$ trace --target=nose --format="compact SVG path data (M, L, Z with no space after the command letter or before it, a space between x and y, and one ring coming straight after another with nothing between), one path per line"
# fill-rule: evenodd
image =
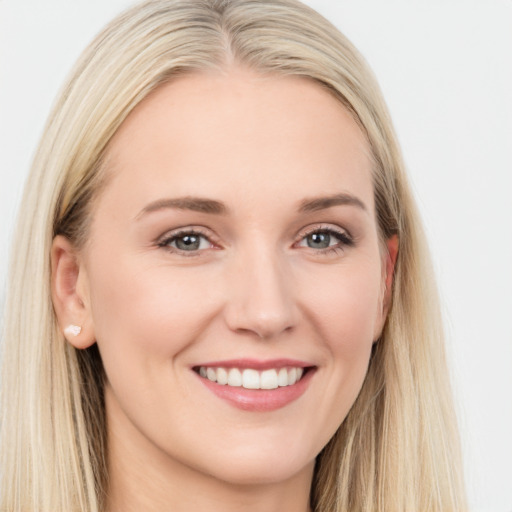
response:
M291 330L296 326L299 317L299 313L294 292L294 283L286 264L278 254L274 254L270 251L259 251L243 258L238 258L230 270L228 297L225 309L225 317L229 328L239 333L252 334L262 339L269 339Z

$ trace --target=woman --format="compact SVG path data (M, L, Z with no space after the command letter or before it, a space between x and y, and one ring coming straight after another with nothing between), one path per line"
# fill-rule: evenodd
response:
M352 45L317 13L295 1L156 1L136 6L112 22L83 54L49 121L25 192L8 304L2 376L2 511L241 510L367 511L464 510L457 438L444 357L442 332L426 247L388 115L373 77Z

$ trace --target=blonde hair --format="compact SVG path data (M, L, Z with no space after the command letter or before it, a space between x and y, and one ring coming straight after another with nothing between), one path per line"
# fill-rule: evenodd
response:
M101 512L108 484L102 366L96 348L79 352L66 343L57 326L50 295L50 247L55 234L66 234L78 247L86 241L91 207L103 184L106 151L110 139L134 107L158 86L179 74L209 69L223 70L229 62L244 65L258 72L309 77L338 98L356 120L367 137L374 161L374 185L378 224L383 238L398 234L400 246L394 280L392 306L382 335L374 349L365 383L348 416L317 459L311 499L314 512L427 512L465 511L458 438L445 359L442 326L428 252L393 129L376 81L360 55L342 34L316 12L295 0L152 0L126 11L101 32L80 58L49 119L25 190L14 249L5 321L1 397L0 508L1 512Z

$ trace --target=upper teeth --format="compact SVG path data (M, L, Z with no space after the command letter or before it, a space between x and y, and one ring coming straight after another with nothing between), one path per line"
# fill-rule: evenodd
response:
M243 387L247 389L274 389L280 387L289 386L295 384L303 375L303 367L291 367L259 371L255 369L246 369L214 367L207 367L201 366L198 371L201 376L219 384L237 387Z

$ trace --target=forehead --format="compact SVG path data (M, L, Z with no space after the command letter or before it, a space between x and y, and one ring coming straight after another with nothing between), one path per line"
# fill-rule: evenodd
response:
M223 196L223 200L239 200L241 196L255 200L266 195L274 200L337 192L352 192L362 196L369 208L373 209L373 193L370 152L365 138L357 124L339 101L323 87L311 79L293 76L260 75L244 69L234 69L221 73L199 73L182 76L160 87L138 105L121 126L110 144L108 154L109 170L112 174L109 187L120 187L131 183L132 203L154 200L157 195L194 195L208 197Z

